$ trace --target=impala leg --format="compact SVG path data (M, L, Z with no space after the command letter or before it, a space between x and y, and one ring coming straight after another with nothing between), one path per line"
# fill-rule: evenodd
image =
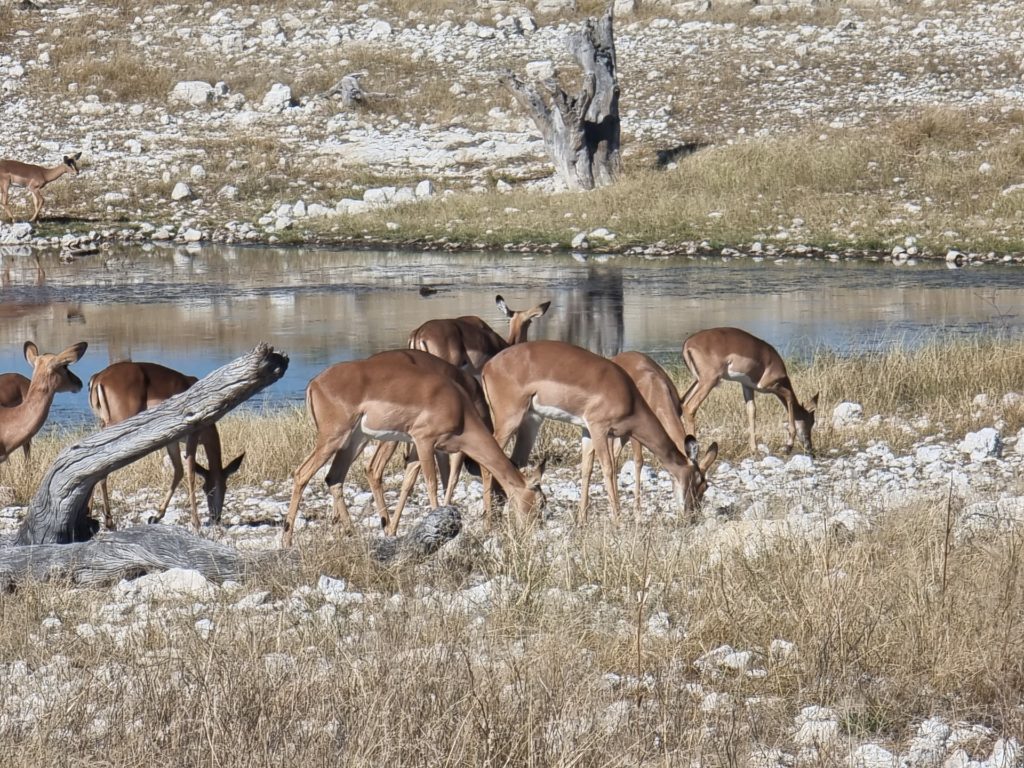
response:
M698 381L688 389L681 405L681 415L685 432L692 435L696 435L695 418L696 412L720 381L717 377L703 382Z
M390 517L389 524L384 528L387 534L392 536L396 535L397 530L401 515L414 486L422 464L418 461L411 461L406 465L406 469L400 494L394 513Z
M351 437L335 455L325 479L327 485L333 501L333 516L335 524L340 524L343 534L349 534L355 529L343 494L344 482L348 471L356 457L360 454L366 443L365 438Z
M194 434L187 437L186 442L186 447L185 452L186 460L185 464L186 472L186 485L190 509L191 518L194 529L198 532L201 528L201 524L197 504L195 488L196 466L196 454L198 447L198 437Z
M383 477L388 463L391 459L397 447L397 443L392 441L383 441L378 444L372 457L367 470L368 481L374 498L375 506L383 528L388 527L389 515L383 489Z
M457 452L449 458L449 467L447 484L445 490L444 505L450 505L459 476L461 472L465 457L465 453Z
M642 471L644 464L642 446L638 440L631 438L630 443L632 449L635 471L634 500L634 504L635 516L639 522L641 516L642 490Z
M584 429L581 448L582 455L581 470L581 489L580 504L577 516L577 523L582 525L587 521L589 506L589 489L595 455L595 451L589 431Z
M756 419L756 408L754 400L754 389L743 385L743 395L748 419L749 441L749 445L751 453L756 453L757 449L755 421Z
M166 449L172 465L172 479L170 488L165 497L158 508L156 517L151 522L158 522L163 519L167 508L174 494L184 475L181 459L179 444L175 442L168 445Z
M34 204L34 212L30 222L36 223L44 201L41 193L37 190L31 189L30 191L32 195Z
M432 509L437 509L438 505L438 482L437 467L434 455L434 445L424 440L416 440L415 445L420 458L421 468L427 488L428 499Z
M596 437L592 441L597 458L601 465L606 491L608 495L609 505L616 522L619 518L619 505L614 461L611 454L608 436L604 434Z
M303 491L313 476L336 452L343 443L350 435L350 431L343 435L340 440L321 440L319 436L316 445L311 453L306 457L293 474L293 487L287 516L282 531L282 546L286 548L292 546L294 523Z
M105 476L100 482L100 488L103 500L104 510L104 525L107 530L115 530L116 526L113 518L109 496L107 483L107 479Z
M793 402L784 400L783 401L787 409L788 423L788 441L785 447L785 452L790 455L794 447L796 436L795 416Z
M7 182L0 183L0 203L13 224L15 220L9 206L9 181Z
M31 441L27 440L22 447L24 458L26 464L30 461L31 455Z
M512 463L520 469L528 465L530 453L536 441L543 420L529 413L520 423L516 431L516 442L511 457Z

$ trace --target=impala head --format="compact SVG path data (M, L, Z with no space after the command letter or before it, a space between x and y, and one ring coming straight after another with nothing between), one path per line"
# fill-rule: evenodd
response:
M796 405L794 408L794 419L797 435L808 454L813 456L813 447L811 434L815 421L815 412L818 399L820 393L816 393L808 402L807 406Z
M77 159L78 161L83 153L79 152L73 155L64 156L63 160L64 164L73 171L76 175L79 173L79 169L77 165Z
M694 512L700 505L707 489L707 474L719 456L717 442L712 443L701 460L698 441L691 435L687 435L684 446L687 464L676 484L677 502L681 503L684 512Z
M530 523L541 520L542 511L546 503L546 498L541 487L543 473L546 467L547 457L541 459L540 463L534 466L523 468L522 474L527 488L518 494L517 508L518 522L523 523Z
M239 469L245 456L245 452L232 461L219 472L212 471L196 462L195 471L203 479L203 491L207 500L211 521L218 524L220 523L225 496L227 479Z
M509 320L509 331L508 342L512 344L521 343L527 340L528 329L533 319L537 318L545 314L550 305L550 300L527 310L517 311L511 309L506 303L502 296L498 295L496 299L496 304L499 309Z
M23 349L26 360L33 369L32 381L41 383L48 391L78 393L82 388L84 383L67 367L83 356L88 346L86 342L80 342L57 354L40 353L36 345L30 341L26 341Z

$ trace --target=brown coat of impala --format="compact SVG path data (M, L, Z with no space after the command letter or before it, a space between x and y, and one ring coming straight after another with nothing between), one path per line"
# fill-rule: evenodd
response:
M509 320L508 336L504 339L480 317L474 316L429 320L410 333L409 348L428 352L458 367L468 369L478 377L485 363L499 352L512 345L526 341L529 328L533 320L545 314L550 305L550 300L527 310L516 311L508 307L502 296L498 295L495 300L498 307Z
M161 403L191 387L199 379L155 363L124 361L113 364L91 377L89 383L89 406L104 428L119 423ZM219 524L225 498L227 478L239 469L245 454L241 454L226 466L222 465L222 450L217 425L211 425L186 438L187 487L193 526L198 530L200 523L195 497L194 474L198 473L203 479L203 488L212 522ZM162 519L177 487L184 476L178 442L165 446L173 468L172 484L160 505L154 522ZM104 503L105 526L111 530L115 527L111 511L106 477L100 483ZM203 445L209 465L208 469L196 463L196 445Z
M706 475L718 456L717 442L710 445L703 459L698 459L696 441L687 435L682 425L680 398L675 384L661 366L648 356L640 352L628 351L612 357L611 361L626 371L676 447L700 466L699 483L693 493L695 500L699 501L703 498L707 485ZM589 485L594 459L593 441L585 440L583 452L580 514L586 515L589 498ZM635 465L634 496L634 510L638 518L641 512L642 469L644 465L641 443L634 437L629 440ZM617 441L620 449L622 441Z
M70 171L77 175L79 171L76 161L81 157L81 152L74 155L64 157L61 164L51 167L46 167L8 159L0 160L0 203L13 223L14 219L8 204L10 186L15 185L27 188L33 199L34 211L31 222L37 221L44 202L41 189Z
M28 377L16 372L0 374L0 408L10 408L21 404L27 394L31 381ZM31 448L31 439L24 441L21 447L26 461L30 460Z
M383 476L386 467L398 445L398 441L380 441L369 464L367 477L383 529L389 535L395 535L405 505L421 467L417 455L407 461L404 480L394 513L389 513L384 496L383 485ZM490 413L480 383L467 372L429 353L416 350L397 350L382 353L396 365L406 365L448 377L465 390L488 430L491 430ZM434 457L442 471L442 479L446 481L445 488L444 505L450 504L464 459L463 454L457 452L448 467L442 466L441 457L448 458L442 453Z
M24 356L33 370L29 386L18 405L0 408L0 463L7 459L11 453L20 447L25 447L46 421L54 396L58 392L79 392L83 382L67 367L82 357L87 349L87 342L80 342L57 354L40 353L34 342L28 341L23 346Z
M517 437L512 459L517 466L525 463L543 420L547 418L570 422L583 427L601 464L605 486L613 514L618 518L619 506L611 443L613 438L636 439L659 459L674 480L677 501L685 511L695 508L704 480L701 466L678 449L629 376L622 368L609 360L579 347L560 341L536 341L512 346L495 356L483 368L483 386L492 411L495 438L503 447L514 433Z
M778 352L767 342L741 329L726 327L702 330L687 338L682 345L682 359L696 379L682 397L682 417L687 433L695 433L695 412L721 380L735 381L741 384L748 417L750 451L756 452L754 391L776 395L786 408L788 420L788 440L785 452L792 452L795 438L799 437L808 453L813 455L811 432L814 424L818 393L813 396L806 408L799 403L789 379L785 364Z
M414 354L414 350L399 350L377 354L367 359L335 364L311 379L306 392L307 409L317 430L315 447L295 471L292 496L282 538L283 546L291 546L300 497L315 473L330 460L326 481L332 497L335 518L348 533L353 525L343 495L343 485L350 466L370 439L411 441L417 449L432 506L437 507L437 481L433 451L462 452L477 462L485 476L494 475L510 495L520 519L535 517L543 501L538 480L527 481L502 452L465 391L450 378L410 364L395 363L395 356ZM485 508L489 508L489 498L485 497Z

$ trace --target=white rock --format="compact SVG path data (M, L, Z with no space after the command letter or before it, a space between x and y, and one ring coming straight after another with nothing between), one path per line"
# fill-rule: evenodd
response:
M525 69L526 75L530 78L537 80L543 80L555 77L555 67L553 61L549 60L539 60L537 61L531 61L526 64Z
M917 448L915 452L915 462L919 464L928 464L940 460L944 452L944 448L940 445L925 445Z
M987 458L996 458L1000 456L1002 451L1002 440L999 432L990 426L976 432L968 433L959 445L959 450L970 455L972 461L980 461Z
M192 191L188 184L181 182L177 182L171 192L171 199L174 201L180 201L192 197Z
M179 81L172 90L169 99L172 103L183 102L195 106L200 106L212 102L215 97L215 89L210 83L203 81Z
M363 197L363 201L370 205L387 205L394 199L397 189L391 185L386 187L371 188L364 191Z
M275 83L264 97L261 104L262 111L278 111L290 106L292 99L292 92L290 86L280 83Z
M577 7L576 0L538 0L535 7L535 12L539 14L552 14L566 12L575 12Z
M391 24L383 20L378 20L373 23L366 39L373 40L388 39L392 34L392 28Z
M773 639L769 646L769 655L772 660L778 662L783 662L795 658L797 653L797 648L794 643L781 639Z
M891 752L878 745L868 743L857 747L849 756L849 768L897 768L898 760Z
M591 239L599 239L608 242L613 241L616 237L615 233L602 226L591 231L588 236Z
M999 739L995 744L992 753L987 762L988 768L1018 768L1021 764L1024 753L1020 744L1014 737L1008 740L1004 739Z
M637 0L615 0L613 10L614 16L618 17L630 15L636 12L637 4Z
M1014 411L1024 407L1024 395L1017 392L1008 392L1001 397L1000 405L1004 411Z
M187 228L179 235L185 242L200 242L203 238L203 232L194 228Z
M292 209L292 215L296 218L303 218L307 216L307 206L303 200L298 200L295 204Z
M396 204L401 204L413 202L416 200L415 190L411 187L402 187L397 189L392 202Z
M190 569L174 568L163 572L144 575L132 581L123 581L114 587L114 591L143 600L149 600L183 598L192 598L202 600L209 600L215 596L218 588L197 571Z
M342 604L348 602L350 596L347 590L347 582L342 579L335 579L322 574L318 581L317 587L326 602L337 604Z
M589 247L589 243L586 232L579 232L571 239L571 247L574 249L585 249Z
M431 180L425 179L418 183L415 188L415 194L417 198L427 198L432 197L435 193L435 187Z
M798 454L791 457L786 464L787 471L806 472L814 472L814 464L813 460L810 456L803 454Z
M200 181L206 179L206 169L200 164L194 164L190 169L189 174L191 179L195 181Z
M232 185L225 185L218 191L217 196L222 199L235 200L239 198L239 192L238 188Z
M836 405L833 410L832 419L833 426L837 428L842 428L858 424L863 420L863 407L858 403L845 401Z

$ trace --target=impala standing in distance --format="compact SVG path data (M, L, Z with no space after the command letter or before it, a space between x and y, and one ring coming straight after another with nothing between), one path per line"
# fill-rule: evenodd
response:
M695 509L705 484L702 466L695 460L697 443L690 437L686 454L679 451L625 370L609 360L572 344L556 341L535 341L512 346L495 356L483 368L483 383L486 396L491 408L497 443L503 447L514 433L517 437L512 457L513 465L525 464L544 418L549 418L576 424L584 429L601 464L605 485L613 515L619 518L619 506L614 462L611 453L612 438L637 439L659 459L673 478L677 501L685 511ZM585 517L585 509L581 508L580 517Z
M43 205L44 199L40 190L48 184L69 172L80 173L76 162L81 156L81 151L74 155L64 156L62 164L51 167L47 167L25 163L13 160L0 160L0 203L13 223L14 219L8 204L10 185L26 187L33 198L35 208L30 222L36 222Z
M663 368L647 355L633 351L626 351L609 359L625 370L677 449L700 466L698 486L692 494L698 502L704 495L707 486L706 475L717 458L718 450L717 442L710 445L703 459L698 461L695 438L688 438L681 421L681 405L677 388ZM592 440L586 438L583 443L580 510L581 522L585 521L589 502L589 487L595 452ZM634 511L638 520L641 513L643 456L641 443L634 436L629 440L632 450L635 468ZM622 441L616 440L618 449L622 448ZM617 449L612 456L619 454Z
M512 345L525 342L532 320L545 314L550 305L550 300L526 310L517 311L510 309L499 294L495 300L498 307L509 320L508 338L504 339L478 316L464 316L456 318L436 319L427 321L412 332L409 338L409 348L422 350L435 355L458 367L467 369L475 376L479 377L485 363L501 351Z
M0 408L0 463L7 459L11 453L19 447L23 448L27 458L29 453L28 444L44 423L48 415L54 396L57 392L79 392L82 388L82 381L67 367L83 356L87 348L87 342L80 342L57 354L40 353L34 342L26 341L23 348L25 357L33 369L31 380L19 404L9 407Z
M417 449L432 506L437 507L437 481L433 451L462 452L480 464L487 488L492 473L507 491L521 520L536 516L543 501L538 477L525 478L500 449L466 392L449 377L410 365L395 364L394 355L407 351L384 352L366 359L332 365L311 380L306 391L307 408L317 430L315 447L294 472L294 485L282 537L282 546L291 547L295 522L302 493L314 474L330 459L326 482L333 499L335 522L340 522L346 533L354 528L343 495L343 485L349 468L370 438L412 442ZM485 495L485 511L490 519L490 499Z
M723 380L735 381L741 384L747 411L751 452L756 452L754 392L770 393L778 397L787 410L788 430L787 454L792 451L795 438L799 437L809 455L814 455L811 434L814 423L818 394L813 395L806 408L799 403L787 373L785 364L775 348L765 341L741 329L726 327L701 330L684 340L682 348L682 359L696 379L682 397L682 417L687 433L695 434L695 413L713 389Z
M103 427L113 426L190 388L199 379L155 363L123 361L113 364L91 377L89 383L89 405ZM198 473L203 479L203 488L212 522L219 524L225 498L227 478L238 470L246 454L242 454L223 467L219 432L213 423L186 438L186 462L188 466L188 491L192 523L196 530L201 528L195 496L194 474ZM161 521L183 475L179 444L175 442L165 446L173 468L171 487L160 505L153 522ZM100 481L105 513L104 525L109 529L114 528L106 478ZM196 462L196 445L203 445L209 465L209 470Z

